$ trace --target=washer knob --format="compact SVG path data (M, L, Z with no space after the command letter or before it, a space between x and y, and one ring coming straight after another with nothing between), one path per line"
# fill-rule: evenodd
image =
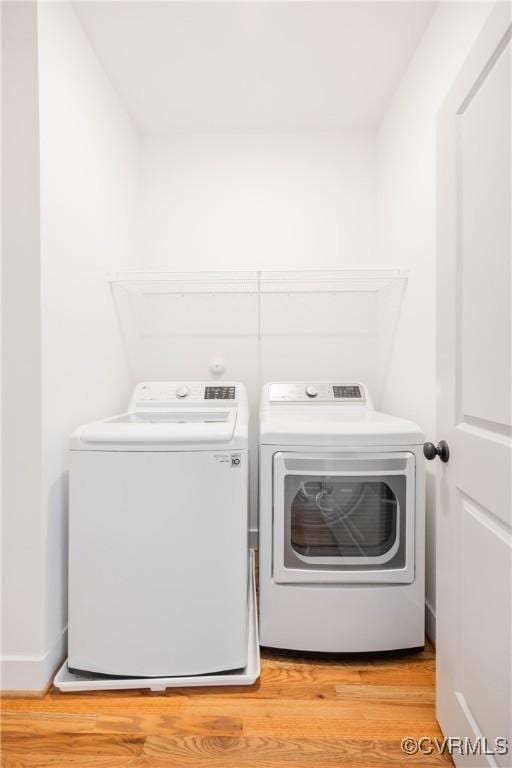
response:
M186 386L181 386L177 388L176 392L176 396L179 398L186 398L189 393L189 388Z
M309 385L305 388L306 395L311 398L313 398L317 397L318 393L317 389L313 386Z

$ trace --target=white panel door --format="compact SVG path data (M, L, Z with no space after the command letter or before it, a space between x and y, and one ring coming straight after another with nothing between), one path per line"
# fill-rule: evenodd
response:
M450 461L438 465L437 546L437 715L445 736L487 738L490 754L453 755L457 766L512 766L512 757L494 750L494 740L499 737L511 738L511 452L512 430L511 393L511 35L509 3L497 3L438 116L438 435L449 443Z

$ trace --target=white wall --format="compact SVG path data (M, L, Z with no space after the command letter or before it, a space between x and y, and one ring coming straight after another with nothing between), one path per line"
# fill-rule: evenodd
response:
M424 429L429 440L443 438L436 431L436 344L435 333L436 291L436 114L442 102L491 8L491 3L446 3L439 6L433 17L390 105L379 132L378 151L378 231L376 252L383 265L396 264L411 270L410 277L383 395L382 409L416 420ZM427 624L433 636L435 619L435 518L434 467L429 467L427 485Z
M185 134L168 137L145 137L141 153L140 224L139 254L148 269L179 270L334 268L367 265L372 259L375 210L375 134L371 132L342 132L338 133Z
M39 6L39 38L41 197L42 408L43 446L42 485L43 513L46 524L44 642L49 648L66 624L66 601L67 437L78 424L121 410L127 400L130 384L115 313L106 277L107 270L135 267L135 232L138 147L135 131L92 51L72 8L66 3L44 3Z
M66 3L41 3L37 8L38 38L31 40L31 51L37 51L38 92L31 94L33 111L28 125L37 126L37 105L39 99L39 137L40 184L36 191L40 208L40 248L34 243L31 270L25 273L27 291L36 279L38 300L29 305L37 315L38 341L32 360L40 362L34 384L39 391L39 414L21 434L28 458L20 466L33 468L36 478L30 485L32 496L29 504L21 496L9 498L3 516L10 521L29 513L34 523L28 534L34 548L30 552L10 535L4 543L13 549L15 574L8 573L10 588L17 601L15 615L4 605L3 622L10 643L1 652L12 657L24 653L25 680L20 686L19 665L11 657L4 666L4 688L41 688L65 650L67 561L67 443L70 432L80 423L123 409L131 385L106 274L109 269L134 269L135 260L138 141L132 125L91 49L71 6ZM13 581L20 572L36 594L31 603L20 600L20 584ZM39 626L31 635L30 649L25 647L27 634L23 622L30 620ZM28 450L35 446L37 460L32 466Z
M28 3L3 3L1 7L2 21L2 628L2 689L31 688L34 681L34 659L41 655L42 586L40 575L43 567L42 522L40 510L41 460L41 416L39 210L39 156L37 70L37 16L35 4ZM36 682L36 688L42 681L41 676Z

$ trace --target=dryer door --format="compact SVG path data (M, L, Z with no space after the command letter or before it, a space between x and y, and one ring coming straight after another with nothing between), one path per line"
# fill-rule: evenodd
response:
M414 578L415 456L410 452L379 454L302 454L278 452L274 455L273 578L278 583L295 582L382 582L411 583Z

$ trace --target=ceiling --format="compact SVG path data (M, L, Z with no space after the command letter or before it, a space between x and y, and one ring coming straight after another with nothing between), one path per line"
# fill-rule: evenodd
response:
M112 2L74 2L74 6L91 43L106 72L139 129L145 133L201 131L332 130L343 128L371 128L379 123L436 5L430 2L278 2L135 2L116 0Z

